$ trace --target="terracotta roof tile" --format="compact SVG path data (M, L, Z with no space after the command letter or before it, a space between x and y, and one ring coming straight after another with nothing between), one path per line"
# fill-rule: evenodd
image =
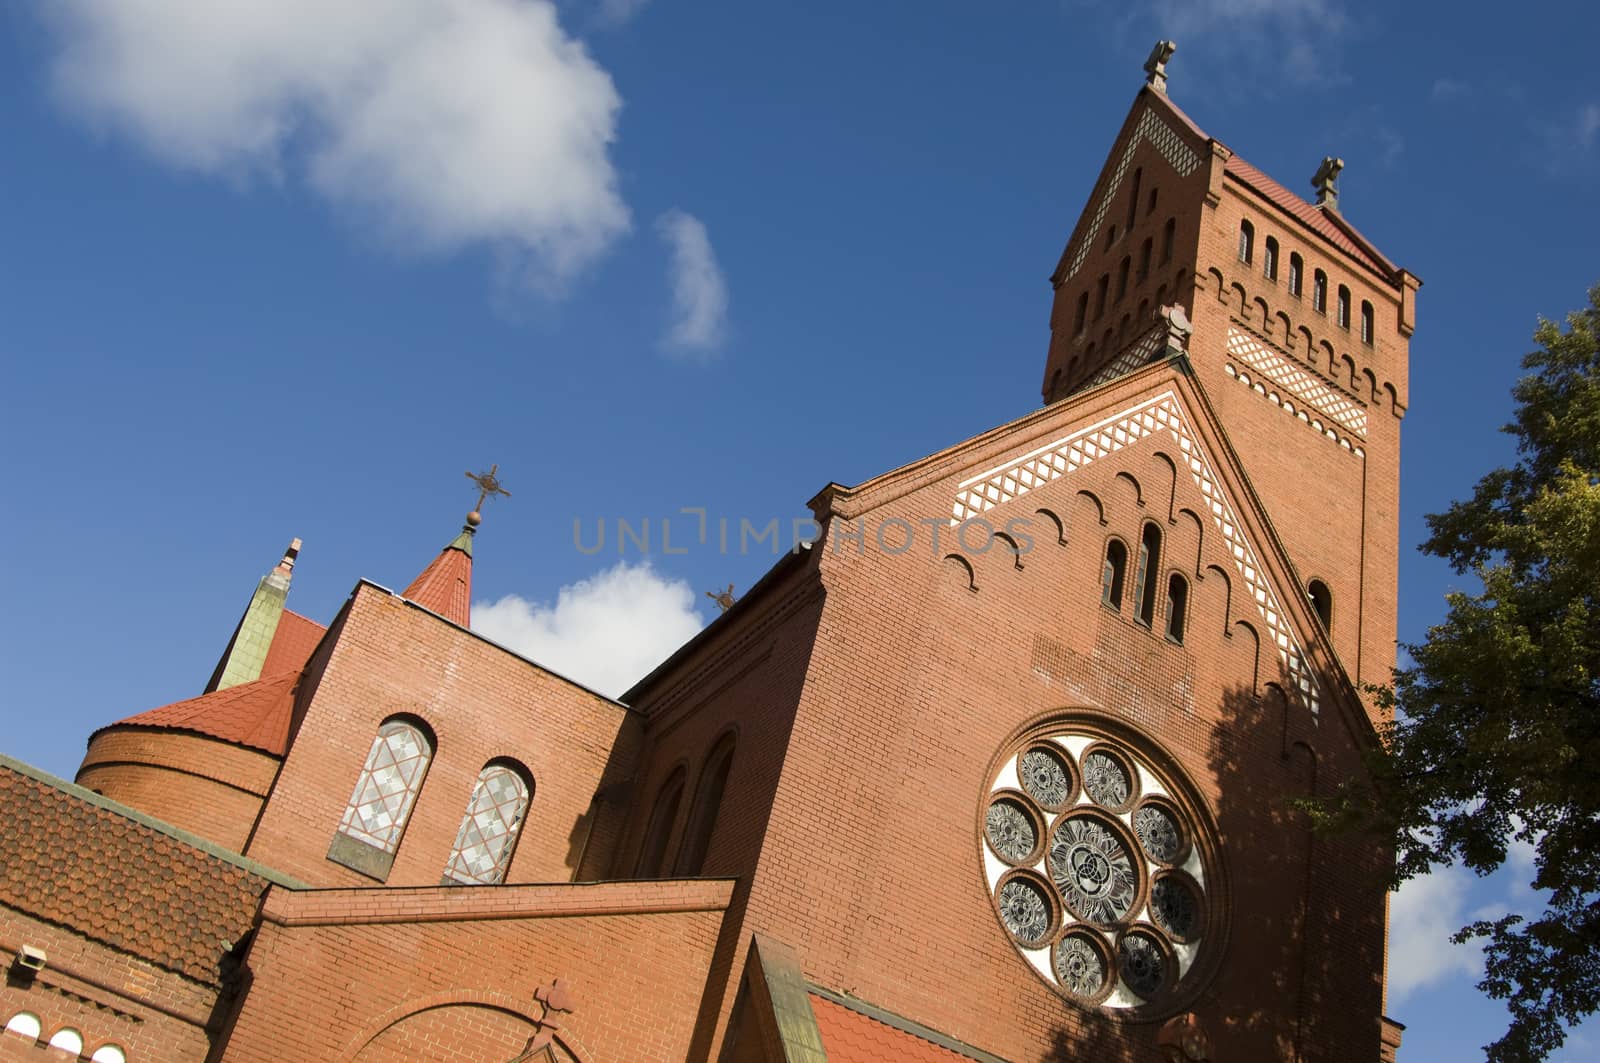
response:
M111 727L131 726L189 731L282 756L286 753L298 671L286 671L151 710L119 721Z
M829 1063L968 1063L971 1057L883 1023L812 992L810 999Z
M221 984L219 965L230 947L249 931L268 879L109 809L5 765L0 767L0 903L209 985Z
M470 627L470 607L472 559L469 553L452 543L443 550L403 592L403 597L463 627Z
M1353 228L1346 223L1342 225L1321 208L1296 195L1239 156L1234 154L1227 161L1225 168L1227 173L1231 174L1278 206L1294 216L1338 247L1386 277L1394 272L1394 266L1366 245L1365 240L1352 239Z
M327 630L325 626L292 611L285 609L282 613L262 668L262 676L269 676L286 671L298 672L304 668L305 664Z

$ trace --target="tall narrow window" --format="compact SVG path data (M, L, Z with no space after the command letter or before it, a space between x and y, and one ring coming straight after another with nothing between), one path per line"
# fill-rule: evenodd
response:
M1114 224L1109 227L1105 244L1105 248L1108 249L1116 242L1118 231L1118 227Z
M1331 592L1325 583L1320 580L1314 579L1308 583L1307 593L1314 610L1325 630L1331 634L1332 607Z
M1121 261L1118 268L1116 292L1114 301L1119 302L1123 299L1127 291L1131 261L1129 257L1125 257Z
M1278 241L1273 237L1268 236L1264 243L1263 272L1267 280L1276 281L1278 276L1279 246Z
M502 882L508 869L530 800L530 787L520 766L503 761L490 763L480 772L450 854L441 884L492 885Z
M1154 524L1147 523L1144 527L1139 548L1135 584L1135 600L1138 621L1148 627L1153 627L1157 592L1158 573L1160 560L1160 532Z
M1147 215L1154 212L1158 202L1158 188L1152 188L1149 193L1146 211Z
M675 874L690 877L697 876L701 873L715 828L733 759L734 740L732 735L728 735L715 746L702 770L684 839L680 848Z
M1167 291L1164 284L1158 288L1155 299L1155 305L1158 310L1166 305Z
M1337 313L1336 320L1339 327L1346 329L1350 328L1351 302L1351 294L1349 288L1341 284L1338 288L1337 301Z
M1297 253L1290 253L1287 281L1287 287L1290 295L1297 298L1302 296L1303 258Z
M663 785L658 792L647 827L636 868L636 878L656 878L662 873L667 845L677 816L684 785L684 771L680 767Z
M1175 238L1175 218L1168 218L1163 231L1161 261L1163 265L1169 263L1173 257Z
M1139 264L1137 278L1141 284L1148 276L1150 271L1153 248L1153 240L1148 237L1142 243L1139 254Z
M1080 294L1075 315L1074 334L1077 335L1083 332L1086 324L1088 304L1088 292L1086 291Z
M1187 594L1188 588L1186 579L1180 574L1175 572L1170 575L1168 582L1165 607L1166 617L1166 635L1169 640L1179 644L1183 642L1186 618Z
M1374 342L1374 307L1369 301L1363 300L1361 304L1360 331L1360 338L1363 343L1370 345Z
M1102 603L1112 609L1120 611L1127 558L1127 549L1119 539L1110 539L1107 545L1102 575Z
M387 721L379 728L329 850L328 859L381 881L387 876L434 751L433 739L417 721L398 718Z
M1312 300L1312 309L1318 313L1326 313L1327 291L1328 278L1324 271L1318 269L1314 273Z
M1109 288L1109 274L1103 274L1097 282L1094 315L1094 319L1098 321L1104 311Z
M1129 198L1124 228L1131 232L1137 220L1137 210L1140 196L1142 179L1142 169L1136 169L1133 176L1131 192Z
M1254 233L1254 228L1251 222L1245 220L1240 223L1238 242L1238 256L1240 261L1246 264L1253 263Z

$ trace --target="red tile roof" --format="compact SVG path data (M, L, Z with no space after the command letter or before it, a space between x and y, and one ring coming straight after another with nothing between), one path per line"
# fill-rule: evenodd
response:
M968 1063L972 1057L937 1044L853 1010L812 992L810 1000L829 1063Z
M286 753L298 671L287 671L171 704L124 719L112 725L156 728L193 732L282 756Z
M470 605L472 560L469 554L453 543L443 550L403 592L403 597L463 627L470 627Z
M0 766L0 892L0 905L66 928L95 941L209 985L221 985L220 964L230 949L250 930L268 877L252 872L241 858L215 854L137 820L133 813L9 760Z
M1386 277L1394 273L1394 267L1363 239L1353 239L1354 229L1347 223L1341 224L1325 210L1296 195L1239 156L1234 154L1226 161L1225 170L1346 252Z
M282 613L263 665L262 676L268 676L287 671L299 672L303 667L327 630L326 626L286 609Z

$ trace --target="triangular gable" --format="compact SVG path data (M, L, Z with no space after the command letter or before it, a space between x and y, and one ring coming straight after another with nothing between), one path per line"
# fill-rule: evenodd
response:
M1298 637L1237 515L1237 511L1193 427L1193 420L1176 390L1169 387L1153 395L1138 399L1120 411L959 482L952 502L951 525L977 517L1128 447L1157 436L1174 444L1203 498L1215 526L1275 646L1292 685L1316 717L1320 709L1320 692Z

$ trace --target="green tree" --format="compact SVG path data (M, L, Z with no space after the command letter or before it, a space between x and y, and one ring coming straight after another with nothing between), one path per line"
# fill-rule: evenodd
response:
M1396 672L1393 690L1380 692L1399 713L1386 735L1388 754L1374 761L1371 785L1344 794L1344 808L1394 833L1397 882L1458 860L1482 875L1502 866L1511 838L1534 845L1536 875L1532 884L1545 900L1544 912L1530 919L1514 913L1464 926L1454 940L1485 939L1485 974L1478 988L1509 1006L1511 1026L1486 1052L1494 1063L1544 1059L1564 1042L1565 1030L1600 1006L1600 290L1590 289L1588 307L1569 315L1565 328L1543 319L1533 335L1540 348L1524 358L1514 421L1503 429L1517 439L1517 461L1483 476L1471 497L1427 518L1431 535L1420 549L1479 579L1482 592L1449 594L1447 616L1420 644L1406 646L1412 663Z

